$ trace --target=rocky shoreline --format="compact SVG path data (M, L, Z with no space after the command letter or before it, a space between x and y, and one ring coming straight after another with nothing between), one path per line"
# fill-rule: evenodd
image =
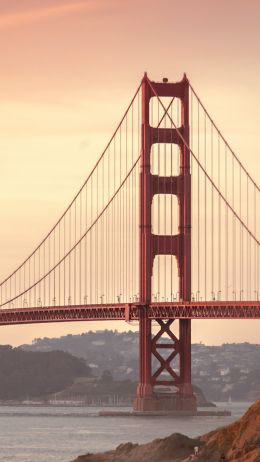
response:
M192 438L176 433L165 438L161 439L157 439L149 443L140 445L131 443L122 444L115 449L104 453L88 454L80 456L72 462L188 462L192 461L201 462L260 462L260 400L257 400L239 420L228 426L213 431L197 438ZM198 455L194 456L194 448L198 447Z

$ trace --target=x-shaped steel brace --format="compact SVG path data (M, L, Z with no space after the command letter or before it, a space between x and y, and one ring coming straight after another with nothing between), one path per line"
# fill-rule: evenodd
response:
M160 364L160 366L153 375L154 384L156 384L156 380L165 369L173 379L176 384L176 386L179 381L179 377L171 367L171 362L179 353L179 341L170 329L171 326L174 320L169 320L165 322L160 319L156 319L156 320L160 326L160 330L158 332L154 337L152 341L151 347L153 355L156 357ZM162 357L160 353L158 352L158 348L165 349L173 349L172 353L166 359ZM164 333L166 333L172 341L171 343L157 343Z

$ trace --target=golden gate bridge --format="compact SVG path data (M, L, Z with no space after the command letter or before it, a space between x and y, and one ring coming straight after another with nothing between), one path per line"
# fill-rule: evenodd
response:
M138 321L140 336L140 375L134 407L139 411L170 410L195 410L196 404L191 382L191 319L260 319L259 286L259 225L258 186L222 134L185 75L181 81L172 83L165 79L161 82L153 82L145 74L120 122L95 166L78 192L57 222L34 250L0 285L0 325L35 323L104 320ZM175 391L167 395L158 393L158 386L170 387ZM157 327L157 332L152 335L152 323ZM173 328L178 320L178 334Z

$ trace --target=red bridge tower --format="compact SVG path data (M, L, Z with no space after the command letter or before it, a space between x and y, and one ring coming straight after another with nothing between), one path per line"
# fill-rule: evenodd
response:
M151 301L151 290L154 259L156 255L173 255L177 258L180 300L186 302L191 301L191 182L189 140L189 83L185 74L182 81L175 83L164 82L160 83L150 82L145 73L142 83L142 137L140 183L140 302L142 306L140 317L140 377L134 407L136 411L169 410L191 410L196 409L196 400L193 394L191 382L191 320L179 320L179 339L171 331L173 320L156 320L160 328L158 333L152 339L151 330L151 321L148 316L148 312ZM177 196L179 208L179 233L175 236L155 236L152 232L151 212L153 196L157 194L173 194ZM179 98L181 102L181 126L177 130L173 128L154 128L150 125L149 116L150 99L154 97L171 97ZM160 142L173 143L179 145L180 165L179 175L174 177L164 177L151 174L151 144ZM175 386L178 392L167 395L156 394L154 389L155 385ZM152 373L152 358L153 354L157 359L160 365L156 372ZM171 362L179 354L179 372L173 369ZM168 334L169 343L159 343L163 333ZM159 353L163 349L170 352L168 357ZM169 379L160 378L162 372L167 372Z

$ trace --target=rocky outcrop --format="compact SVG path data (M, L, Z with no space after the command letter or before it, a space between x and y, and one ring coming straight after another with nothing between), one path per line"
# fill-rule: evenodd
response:
M180 434L175 434L163 439L157 439L149 443L141 445L130 443L122 444L114 450L101 454L90 454L77 458L75 462L167 462L180 462L187 458L193 451L194 446L201 445L203 444L198 440L189 438Z
M197 462L260 462L260 400L253 404L249 409L239 420L229 426L218 429L196 439L189 438L180 434L174 434L163 439L157 439L149 443L141 445L129 443L123 444L119 446L114 450L98 454L88 454L77 458L75 462L188 462L192 461ZM199 449L198 455L194 457L194 449L197 445Z
M207 454L211 457L210 462L219 462L220 454L224 454L227 462L260 462L260 400L259 400L250 407L243 417L236 422L228 426L214 431L201 437L200 440L205 443L205 446L202 455ZM198 458L198 462L204 462L205 458Z

